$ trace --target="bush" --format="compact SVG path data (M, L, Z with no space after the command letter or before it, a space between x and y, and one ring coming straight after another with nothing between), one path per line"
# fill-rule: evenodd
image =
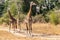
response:
M22 13L20 13L20 14L15 16L16 19L19 18L21 22L23 21L26 15Z
M33 17L33 22L36 23L34 22L39 22L44 23L45 22L44 17L40 14L41 15L37 15Z
M8 23L9 22L9 18L7 13L4 13L0 19L0 24L4 23L2 22Z
M57 13L51 12L49 16L50 22L54 24L58 24L59 23L59 19L57 15L55 14Z
M22 22L24 19L26 15L22 13L20 15L20 21Z
M8 13L4 13L0 19L0 24L2 24L4 22L8 24L9 23L9 19L10 19L8 15ZM19 17L21 22L24 20L25 16L25 14L21 13L20 13ZM13 16L16 20L18 17L18 15Z

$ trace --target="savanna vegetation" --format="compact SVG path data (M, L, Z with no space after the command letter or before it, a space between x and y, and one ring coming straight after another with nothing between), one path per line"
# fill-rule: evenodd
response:
M49 22L55 24L59 24L60 22L60 10L59 12L60 8L60 0L6 0L6 1L3 2L5 3L1 3L0 6L0 24L4 23L2 22L8 23L9 21L9 17L7 12L7 8L10 8L11 12L11 13L13 16L14 17L17 19L18 17L18 10L19 12L19 16L21 23L29 10L30 4L31 1L35 2L37 5L34 5L32 8L32 15L34 24L36 22L48 23ZM38 12L37 10L39 9L36 10L36 7L38 6L40 8ZM18 8L17 9L17 7L18 7Z

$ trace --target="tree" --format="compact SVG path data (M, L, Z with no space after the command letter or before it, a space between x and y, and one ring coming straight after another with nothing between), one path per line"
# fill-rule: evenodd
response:
M5 4L0 4L0 17L1 17L5 6L3 5Z

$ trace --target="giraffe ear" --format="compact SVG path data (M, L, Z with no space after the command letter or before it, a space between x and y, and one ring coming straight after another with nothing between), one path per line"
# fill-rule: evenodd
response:
M10 10L10 8L7 9Z
M31 1L30 4L33 4L33 1Z
M35 4L32 0L30 3L30 5L36 5L36 2Z
M36 5L36 3L33 3L33 5Z
M7 12L10 12L10 8L7 8Z

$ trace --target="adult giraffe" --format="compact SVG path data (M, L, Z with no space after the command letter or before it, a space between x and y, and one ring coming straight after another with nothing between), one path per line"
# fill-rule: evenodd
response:
M32 1L30 4L30 8L28 13L27 14L27 15L24 21L26 25L27 31L30 35L32 31L32 14L31 16L32 12L32 6L35 5L37 5Z
M10 27L9 25L9 32L11 28L14 28L14 33L17 28L17 21L11 14L10 9L7 10L10 20L9 19L10 22L9 23Z

